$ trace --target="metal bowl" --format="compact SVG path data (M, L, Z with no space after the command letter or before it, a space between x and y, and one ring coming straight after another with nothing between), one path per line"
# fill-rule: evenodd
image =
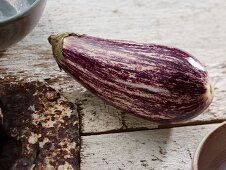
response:
M46 0L0 0L0 51L4 50L23 39L28 33L32 31L35 26L36 26L43 12L46 2Z
M206 136L199 145L196 151L193 161L192 169L195 170L225 170L226 168L226 122L224 123L223 123Z

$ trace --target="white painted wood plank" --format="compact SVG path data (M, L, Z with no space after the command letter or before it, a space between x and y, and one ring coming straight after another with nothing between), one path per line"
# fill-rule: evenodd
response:
M194 153L199 143L205 135L218 125L213 123L212 125L198 126L193 126L187 127L158 130L153 130L132 132L128 132L102 135L84 136L82 138L81 163L81 170L89 170L93 169L98 170L189 170L191 167L191 161Z
M104 0L95 1L89 0L48 0L47 6L43 16L40 22L34 31L22 41L2 54L0 54L0 78L4 78L7 81L13 81L21 79L30 80L42 80L46 79L53 87L60 90L71 101L79 104L82 126L81 128L83 133L100 133L110 131L129 129L157 128L158 125L119 111L101 101L86 91L75 81L70 78L66 73L60 72L52 56L50 46L47 41L48 35L55 32L69 31L88 34L107 38L124 39L142 42L151 42L164 44L181 48L193 54L206 64L213 78L215 85L215 97L213 103L205 113L198 117L187 122L192 124L205 123L211 121L221 121L226 119L226 78L226 60L225 56L226 46L226 9L226 0L193 0L187 1L169 0L123 0L114 0L110 1ZM179 123L181 127L185 123Z

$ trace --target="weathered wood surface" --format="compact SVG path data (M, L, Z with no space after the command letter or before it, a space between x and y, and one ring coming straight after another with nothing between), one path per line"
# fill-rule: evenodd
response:
M151 42L164 44L181 48L191 53L205 63L212 75L215 86L215 97L213 102L209 109L197 118L172 126L183 126L186 124L202 124L212 122L220 122L226 119L226 78L226 59L225 55L226 47L226 19L226 0L192 0L188 1L166 0L123 0L125 1L117 0L109 1L101 0L97 1L87 0L48 0L47 6L43 16L40 22L34 31L22 41L15 46L9 49L4 53L0 54L0 78L4 78L7 81L17 81L21 79L30 80L44 80L57 89L71 101L79 105L79 111L81 119L81 126L83 134L110 132L115 131L122 131L158 128L159 125L133 116L122 112L104 103L89 93L76 82L63 72L60 72L52 56L50 46L47 41L47 37L52 33L65 31L82 33L109 38L133 40L141 42Z
M190 170L194 153L198 145L204 136L208 134L211 130L217 126L215 123L211 125L205 125L184 127L168 129L161 129L142 131L99 135L85 136L82 137L81 164L81 170L93 170L91 169L100 170Z
M190 169L191 158L199 142L215 125L196 126L159 130L154 130L131 132L122 132L129 131L175 126L196 125L220 122L226 120L226 59L225 55L226 49L226 0L191 0L187 1L171 0L123 0L125 1L117 0L100 0L96 1L88 0L48 0L47 6L43 16L40 22L33 32L22 41L5 52L0 54L0 79L4 79L4 81L35 80L45 81L58 90L71 101L77 104L81 120L81 131L83 135L98 134L102 135L82 136L82 142L81 165L82 170L99 169L103 170L108 169L125 169L156 170L165 169L169 170L174 169L183 170ZM206 112L192 120L171 125L159 125L120 111L108 105L88 92L75 81L63 72L60 72L51 54L51 48L47 41L47 37L54 32L65 32L63 31L83 33L108 38L132 40L134 41L156 43L179 47L191 53L203 62L207 66L215 84L215 97L213 103ZM121 132L123 133L103 134L110 132Z

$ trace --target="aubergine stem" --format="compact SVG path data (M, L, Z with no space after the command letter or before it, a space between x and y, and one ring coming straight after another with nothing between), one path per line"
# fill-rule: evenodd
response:
M72 35L75 36L79 37L80 36L82 35L75 33L69 33L65 32L67 33L61 33L54 35L50 35L48 38L49 43L52 45L53 53L55 60L56 58L57 63L61 61L64 57L63 54L63 50L62 52L63 48L64 38Z
M70 35L69 33L59 33L61 34L54 35L50 35L48 39L49 42L52 46L54 58L56 59L57 63L61 61L64 58L62 50L63 48L63 42L64 38Z

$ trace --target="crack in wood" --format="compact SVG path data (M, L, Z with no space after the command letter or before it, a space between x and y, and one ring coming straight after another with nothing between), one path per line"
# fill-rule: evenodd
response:
M125 129L113 130L101 132L93 132L91 133L81 132L81 136L91 136L95 135L110 134L118 133L133 132L140 131L159 130L164 129L177 128L193 126L205 125L212 124L221 123L225 121L223 118L223 120L219 119L219 120L201 121L199 122L195 122L191 123L189 122L186 124L184 124L180 125L182 124L161 125L157 128L150 129L148 128L131 128Z

